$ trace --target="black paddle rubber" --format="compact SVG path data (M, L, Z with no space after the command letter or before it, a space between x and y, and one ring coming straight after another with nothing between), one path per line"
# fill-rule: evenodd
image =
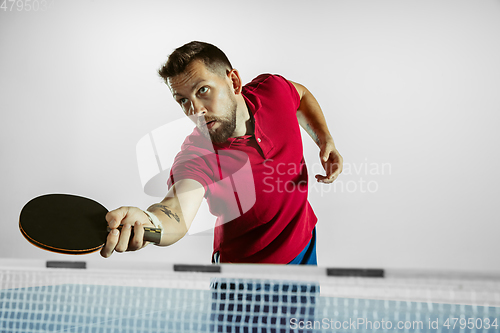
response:
M104 216L109 212L103 205L91 199L79 196L66 194L47 194L35 198L28 202L23 208L20 215L19 226L22 233L28 241L42 249L65 254L88 254L99 250L105 244L108 233L108 226ZM145 228L145 240L159 242L161 235L161 230L156 228Z

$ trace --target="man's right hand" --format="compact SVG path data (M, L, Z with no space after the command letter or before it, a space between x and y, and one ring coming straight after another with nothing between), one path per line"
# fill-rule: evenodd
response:
M144 234L144 227L155 227L151 222L146 214L140 209L136 207L121 207L106 214L106 219L111 230L108 235L106 243L101 250L101 256L108 258L114 251L118 252L133 251L141 249L149 243L143 240ZM122 226L121 231L117 229L121 224ZM134 233L131 239L132 229Z
M157 216L162 225L163 229L162 239L158 245L163 246L167 246L172 244L181 239L187 232L201 204L204 197L205 191L204 187L197 181L189 179L184 179L175 183L169 190L166 197L159 203L151 206L148 210ZM136 207L121 207L108 213L106 217L109 226L112 230L108 235L106 243L101 251L101 255L106 258L110 256L114 251L118 252L135 251L144 248L148 243L143 240L145 226L151 227L155 227L144 211ZM134 235L131 239L131 230L134 230ZM122 224L121 232L117 229Z

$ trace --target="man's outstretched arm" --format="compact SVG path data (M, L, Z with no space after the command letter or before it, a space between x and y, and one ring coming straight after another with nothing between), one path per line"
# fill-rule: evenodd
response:
M300 104L297 112L297 116L299 123L315 142L320 149L320 157L322 165L327 175L316 175L317 182L329 183L333 182L342 171L343 163L343 159L335 146L334 141L328 129L324 115L320 106L316 99L308 89L302 85L295 82L290 81L298 92L300 99Z
M158 245L165 246L171 245L181 239L187 233L203 199L205 191L203 187L199 182L189 179L185 179L177 182L170 189L166 197L160 202L149 207L147 210L157 216L162 226L163 230L161 241ZM106 218L109 226L112 230L109 234L105 245L100 252L103 257L109 257L115 251L120 252L140 250L148 244L143 241L145 226L154 227L149 218L142 210L136 207L121 207L107 213ZM123 225L121 231L117 229L119 225ZM132 231L132 227L134 231L133 237L131 237Z

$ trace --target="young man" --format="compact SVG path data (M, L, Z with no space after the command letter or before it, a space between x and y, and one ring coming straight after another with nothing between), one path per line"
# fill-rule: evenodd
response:
M159 71L182 110L197 126L186 139L172 166L168 192L164 200L152 206L145 212L135 207L122 207L108 213L106 217L111 230L101 256L109 257L113 251L121 252L141 249L147 244L143 239L143 226L159 225L163 230L160 245L166 246L175 243L187 233L204 197L208 202L210 210L217 218L214 234L213 262L296 264L316 264L315 226L317 219L307 199L308 177L303 155L299 124L307 131L320 148L320 159L327 175L316 175L317 182L332 183L342 170L342 158L336 149L320 107L313 95L303 86L277 75L260 75L247 85L243 85L238 71L232 67L224 53L213 45L201 42L191 42L175 50ZM116 229L120 224L124 225L120 232ZM132 227L135 235L130 237Z

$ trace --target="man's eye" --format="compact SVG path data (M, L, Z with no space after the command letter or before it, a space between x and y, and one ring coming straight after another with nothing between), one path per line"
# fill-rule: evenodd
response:
M187 103L188 100L185 98L181 98L179 101L180 104L182 105L186 103Z
M207 92L208 91L208 87L203 87L199 89L199 92L203 94Z

